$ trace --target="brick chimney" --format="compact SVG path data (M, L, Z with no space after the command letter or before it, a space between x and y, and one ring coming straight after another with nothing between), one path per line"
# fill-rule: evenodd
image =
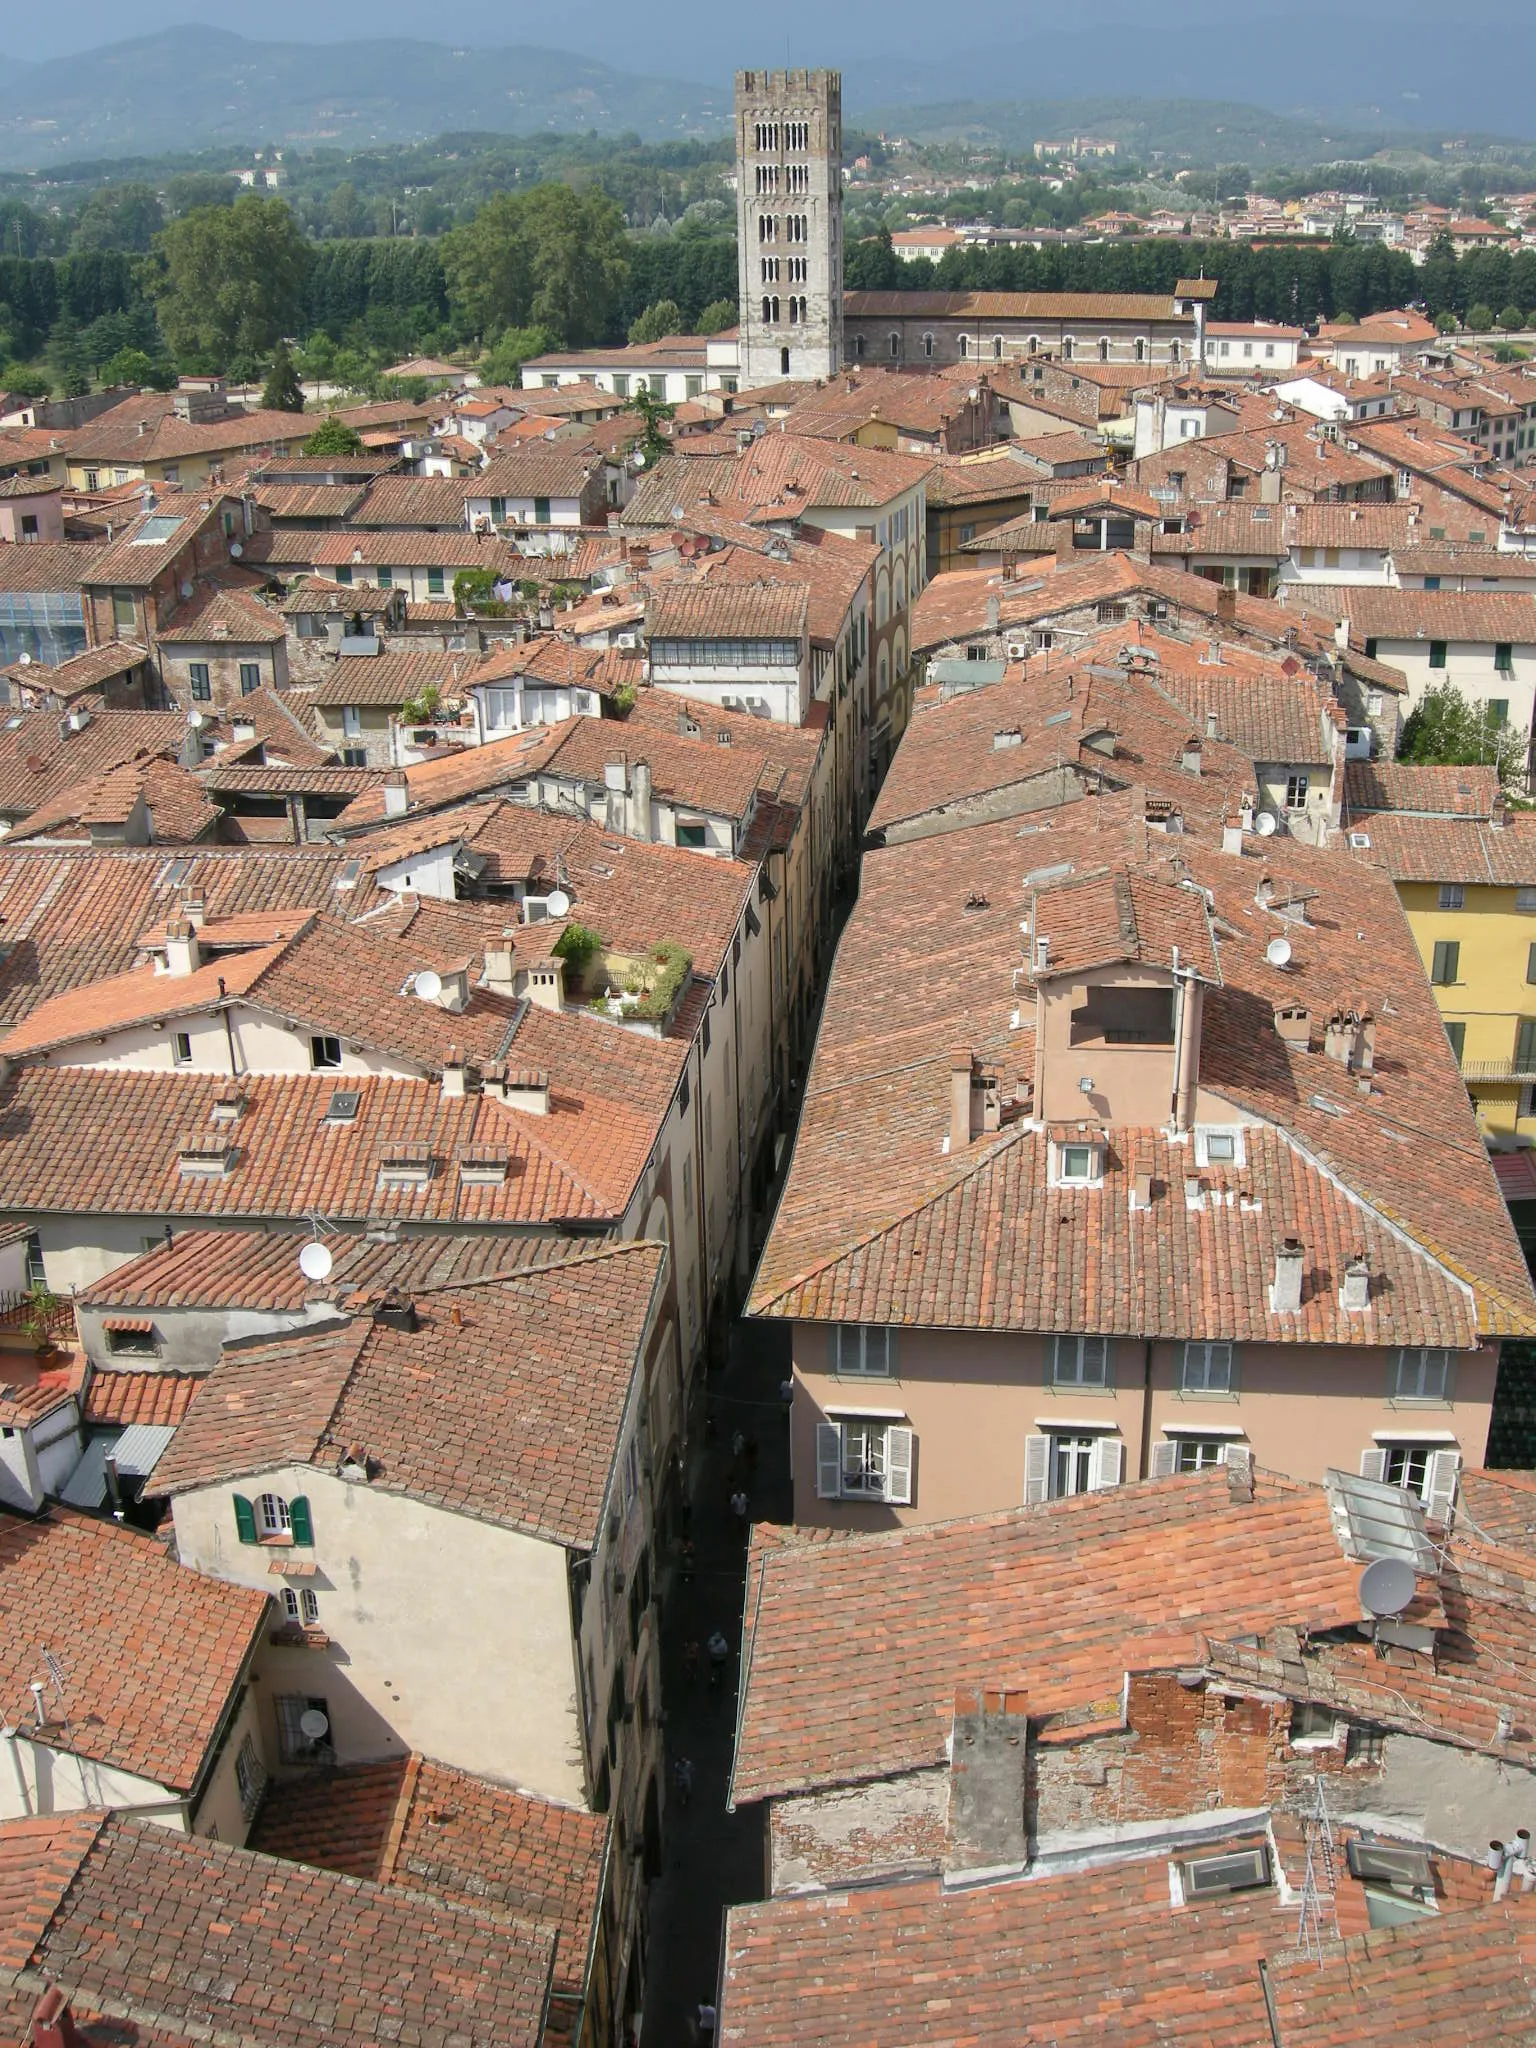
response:
M1027 1696L1021 1691L956 1692L950 1748L950 1779L944 1873L975 1875L1022 1870L1030 1860L1026 1813L1028 1745Z
M958 1048L951 1051L950 1154L962 1153L970 1144L972 1135L971 1121L972 1109L971 1101L974 1057L970 1048Z
M181 917L167 925L166 952L168 973L174 976L191 976L200 966L200 948L196 930L190 920Z
M1237 616L1237 592L1235 588L1223 584L1217 588L1216 599L1216 617L1219 624L1227 625L1235 624Z

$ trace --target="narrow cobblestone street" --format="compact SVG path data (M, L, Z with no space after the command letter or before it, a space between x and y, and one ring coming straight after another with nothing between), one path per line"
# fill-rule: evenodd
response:
M755 1810L731 1816L725 1811L738 1693L746 1540L730 1502L739 1484L748 1492L748 1520L788 1521L791 1516L787 1409L779 1389L789 1373L788 1332L780 1327L737 1323L732 1328L727 1361L706 1379L696 1411L687 1474L692 1505L690 1535L695 1548L690 1577L675 1548L667 1563L662 1625L668 1791L663 1873L653 1886L643 2048L680 2048L697 2040L696 2007L715 1996L725 1907L763 1894L764 1869L761 1824ZM711 1684L707 1643L717 1628L729 1642L730 1655L718 1690ZM679 1757L694 1767L690 1799L683 1805L674 1774ZM697 1643L697 1672L690 1678L684 1650ZM738 1433L749 1445L741 1459L732 1455Z

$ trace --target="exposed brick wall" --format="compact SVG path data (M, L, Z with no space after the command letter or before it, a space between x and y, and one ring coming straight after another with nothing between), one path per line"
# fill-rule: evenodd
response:
M947 1839L948 1771L940 1769L912 1774L849 1790L776 1801L771 1810L770 1835L771 1879L774 1892L814 1882L834 1887L879 1873L938 1869L944 1861Z

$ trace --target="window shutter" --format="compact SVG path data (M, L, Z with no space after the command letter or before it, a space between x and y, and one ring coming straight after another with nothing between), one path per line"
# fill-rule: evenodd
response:
M1043 1361L1043 1382L1048 1387L1057 1383L1058 1358L1063 1342L1071 1341L1058 1336L1045 1338L1042 1345Z
M1516 1057L1517 1065L1521 1071L1529 1071L1536 1067L1536 1018L1521 1018L1518 1027Z
M1115 1385L1115 1348L1113 1340L1107 1336L1102 1339L1104 1365L1102 1384L1106 1390L1112 1390Z
M312 1547L314 1542L309 1502L306 1496L292 1499L289 1503L290 1530L295 1546Z
M236 1494L233 1498L238 1537L241 1544L254 1544L257 1540L256 1518L253 1503L247 1498Z
M1442 1449L1434 1452L1429 1459L1425 1503L1427 1519L1439 1522L1449 1521L1455 1505L1461 1456L1458 1449Z
M907 1505L912 1501L913 1432L909 1427L893 1425L887 1432L885 1500L890 1504Z
M1250 1479L1252 1474L1252 1447L1245 1443L1229 1442L1223 1447L1221 1463L1228 1467L1241 1479Z
M893 1327L888 1327L885 1332L886 1344L886 1371L888 1376L894 1378L899 1377L899 1363L898 1330Z
M1151 1478L1171 1477L1176 1471L1178 1446L1174 1440L1166 1439L1153 1445L1151 1455Z
M841 1487L842 1444L840 1427L834 1423L819 1423L817 1427L817 1492L820 1499L837 1499L840 1495Z
M1240 1390L1240 1364L1241 1354L1239 1345L1233 1341L1228 1347L1229 1368L1228 1391L1231 1395L1237 1395Z
M1031 1434L1026 1440L1024 1500L1026 1504L1044 1502L1049 1496L1051 1441L1047 1434Z
M828 1353L827 1360L827 1371L834 1375L838 1372L840 1359L840 1326L835 1323L828 1327L827 1338Z
M1096 1439L1092 1457L1090 1476L1090 1491L1107 1490L1118 1486L1121 1482L1124 1458L1124 1445L1120 1436L1106 1435Z
M1386 1475L1387 1454L1385 1450L1378 1447L1363 1450L1360 1460L1360 1475L1370 1480L1384 1482Z

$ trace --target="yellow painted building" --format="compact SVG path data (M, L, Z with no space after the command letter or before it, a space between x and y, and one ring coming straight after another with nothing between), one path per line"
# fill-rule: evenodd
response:
M1504 812L1491 769L1378 767L1350 769L1345 831L1350 852L1384 867L1392 875L1485 1136L1494 1149L1536 1144L1536 814ZM1400 807L1366 813L1359 800L1364 779L1388 784ZM1401 808L1410 798L1423 808Z

